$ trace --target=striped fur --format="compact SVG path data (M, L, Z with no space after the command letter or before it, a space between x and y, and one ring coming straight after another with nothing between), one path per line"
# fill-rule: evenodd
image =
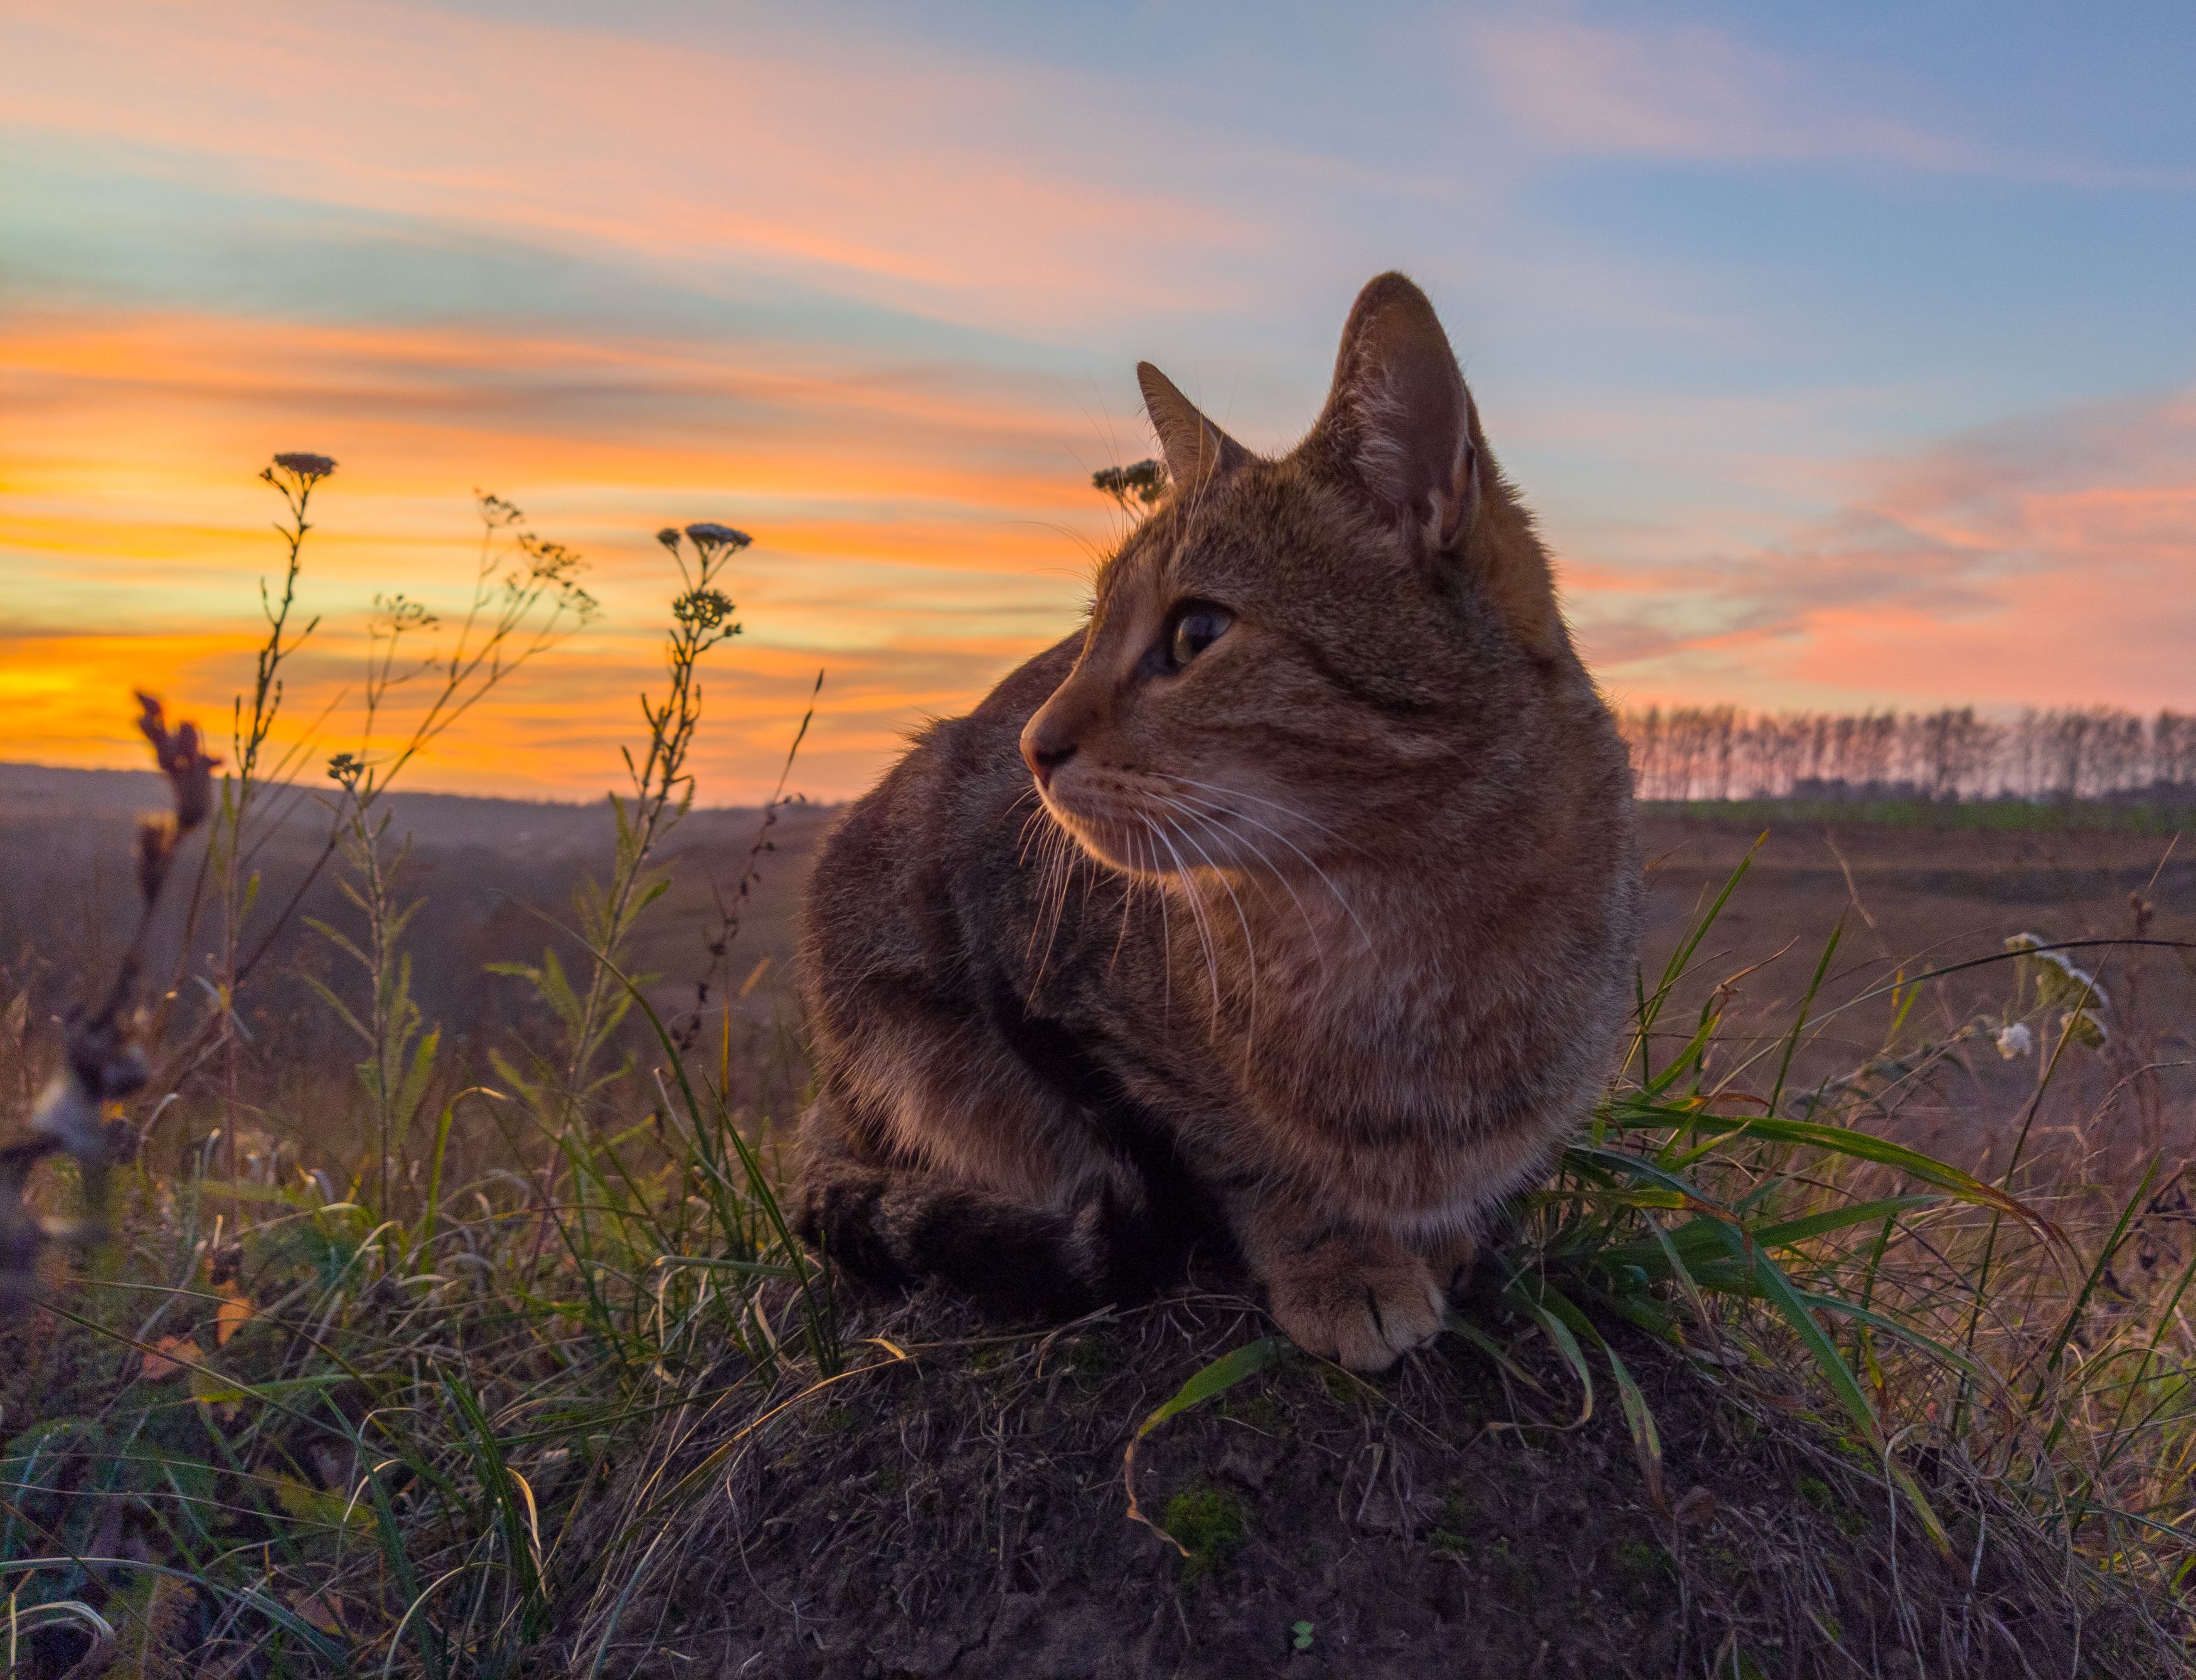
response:
M1240 1256L1288 1332L1313 1350L1375 1369L1436 1333L1447 1288L1505 1199L1533 1181L1599 1094L1622 1018L1641 910L1625 750L1563 628L1544 549L1493 459L1438 321L1416 287L1392 274L1370 285L1349 319L1327 408L1307 439L1279 459L1251 456L1149 368L1142 381L1176 488L1101 569L1089 624L1008 678L970 716L934 725L831 834L812 878L803 956L821 1092L802 1129L801 1231L853 1273L887 1285L935 1278L1011 1312L1061 1314L1158 1288L1199 1252ZM1219 632L1183 663L1168 657L1183 612Z

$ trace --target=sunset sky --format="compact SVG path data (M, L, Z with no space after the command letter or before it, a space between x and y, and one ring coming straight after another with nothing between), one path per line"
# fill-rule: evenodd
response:
M222 725L256 639L258 581L280 558L259 468L275 450L321 450L341 464L317 499L303 599L321 618L288 698L339 749L376 591L461 606L479 486L587 556L605 613L450 735L413 786L578 797L611 785L655 664L670 580L656 527L714 518L754 533L731 578L747 633L712 658L700 793L731 803L767 789L816 670L829 673L795 784L818 797L858 792L910 725L965 707L1014 662L1072 626L1095 560L1124 528L1089 473L1151 453L1131 370L1148 356L1252 448L1286 447L1316 412L1350 297L1378 269L1409 271L1441 309L1503 462L1542 514L1584 648L1617 698L1796 706L2196 702L2196 14L2187 8L1161 4L704 5L688 0L156 5L7 0L0 45L0 758L134 765L130 685Z

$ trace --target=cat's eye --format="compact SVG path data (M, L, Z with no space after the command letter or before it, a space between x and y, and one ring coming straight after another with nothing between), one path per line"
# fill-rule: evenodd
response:
M1188 603L1175 609L1163 645L1169 670L1181 670L1223 634L1234 621L1227 609L1209 603Z

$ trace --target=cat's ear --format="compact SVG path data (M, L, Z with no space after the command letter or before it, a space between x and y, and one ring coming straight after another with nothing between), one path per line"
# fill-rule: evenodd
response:
M1170 479L1178 486L1193 488L1216 474L1232 471L1248 459L1247 452L1210 420L1159 370L1148 362L1139 362L1136 372L1146 408L1159 441Z
M1475 414L1454 355L1429 300L1406 276L1393 272L1375 278L1361 291L1345 326L1328 402L1317 427L1365 487L1419 528L1435 552L1449 550L1468 528L1479 491Z
M1502 483L1487 453L1476 409L1445 333L1424 292L1403 275L1392 272L1372 280L1360 294L1344 330L1330 398L1309 442L1419 531L1430 554L1454 557L1478 572L1491 598L1523 642L1539 656L1553 657L1568 644L1547 556L1526 514Z

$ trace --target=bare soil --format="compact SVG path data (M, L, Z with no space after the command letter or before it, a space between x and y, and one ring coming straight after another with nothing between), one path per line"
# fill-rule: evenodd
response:
M1985 1485L1941 1461L1915 1465L1953 1532L1956 1557L1942 1559L1887 1492L1881 1469L1814 1417L1804 1390L1731 1372L1638 1337L1618 1338L1661 1428L1665 1493L1658 1504L1605 1382L1588 1417L1578 1381L1537 1336L1520 1336L1482 1302L1468 1308L1513 1343L1508 1370L1453 1334L1390 1376L1366 1383L1293 1354L1150 1435L1136 1460L1136 1501L1180 1545L1130 1518L1123 1459L1137 1423L1206 1363L1268 1328L1241 1300L1208 1295L1060 1330L1002 1336L933 1299L874 1314L857 1327L856 1373L827 1386L696 1401L666 1422L644 1459L624 1464L561 1544L590 1560L592 1596L542 1654L547 1666L637 1676L1072 1677L1292 1676L1500 1677L2152 1675L2181 1671L2139 1615Z

